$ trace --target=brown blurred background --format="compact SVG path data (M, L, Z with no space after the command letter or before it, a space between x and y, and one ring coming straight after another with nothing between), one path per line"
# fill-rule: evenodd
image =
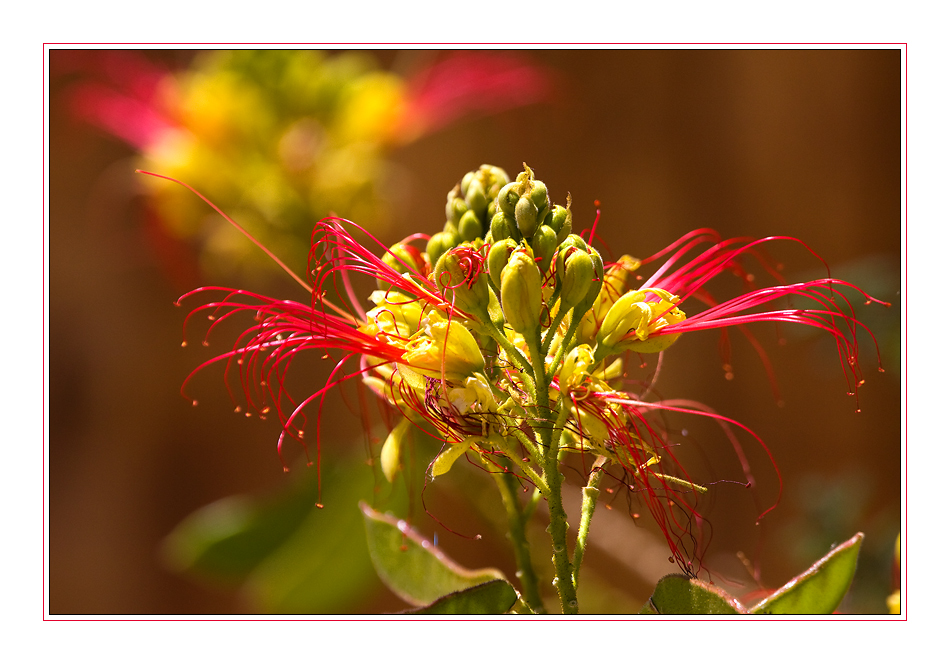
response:
M660 386L662 396L695 399L747 425L764 439L781 469L785 492L779 507L756 528L756 510L748 491L723 485L709 514L715 536L705 557L717 580L754 587L740 557L761 568L761 583L775 588L859 529L868 535L847 611L884 613L893 547L901 522L900 335L901 239L901 56L899 50L544 50L520 54L557 74L557 100L460 122L394 151L402 194L391 213L396 222L383 241L391 244L410 232L438 232L444 220L445 194L464 173L485 162L500 165L513 177L527 161L558 203L571 191L576 228L590 226L598 199L603 214L598 231L613 254L650 255L693 228L712 226L724 236L791 235L802 239L828 262L834 276L856 282L892 308L867 307L856 297L857 314L878 336L885 373L878 373L871 338L861 337L865 378L857 415L831 340L786 329L756 328L773 362L785 406L777 406L761 363L740 335L732 335L735 380L725 380L716 333L683 338L664 360ZM187 514L223 496L271 490L287 481L274 449L279 424L234 417L226 393L210 373L196 385L202 405L195 409L178 394L181 381L207 354L180 347L184 311L171 306L184 289L205 285L199 274L183 285L146 229L130 147L69 117L62 93L69 81L55 76L50 81L50 202L49 611L54 614L225 613L255 610L238 591L175 575L163 565L159 551L163 539ZM649 575L677 571L662 558L648 571L628 563L638 545L613 518L617 511L598 510L593 528L603 531L584 568L606 593L597 610L632 610L649 595ZM738 479L734 458L715 430L688 419L674 424L688 430L698 452L688 452L716 476ZM475 543L440 531L440 543L465 564L514 570L504 546L490 535ZM823 276L820 265L805 251L788 243L770 250L789 279ZM398 610L404 606L377 582L370 582L345 610L355 613ZM360 432L358 419L347 415L325 423L325 463ZM771 505L778 487L767 458L747 439L763 506ZM428 507L462 533L491 529L453 504L439 510L434 493L425 495ZM373 52L383 68L399 66L420 54ZM275 271L271 294L299 298L294 285ZM160 52L149 56L173 66L185 66L192 54ZM423 513L416 524L430 535L437 527ZM51 51L51 70L61 63L71 52Z

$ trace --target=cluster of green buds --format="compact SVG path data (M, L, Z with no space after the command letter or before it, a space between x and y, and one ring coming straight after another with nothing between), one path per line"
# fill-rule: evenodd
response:
M493 387L484 391L491 398L478 401L492 413L492 424L476 428L479 436L522 430L534 409L541 420L561 412L570 448L611 455L608 420L622 426L622 408L602 406L600 411L565 407L571 392L595 385L598 393L609 392L609 380L622 374L621 365L608 360L627 351L660 352L676 340L678 334L653 335L667 325L685 320L676 296L658 287L628 291L626 280L640 265L627 255L606 268L598 251L572 231L569 193L565 206L552 204L547 187L527 165L512 182L503 169L486 164L466 174L447 195L445 228L431 237L423 254L409 244L394 245L382 260L390 268L427 277L444 304L420 314L418 300L402 302L382 294L388 285L381 279L376 299L387 302L370 313L384 323L370 323L366 329L378 337L384 327L387 341L405 350L399 375L424 390L423 377L442 381L444 399L467 378ZM453 443L472 436L470 405L465 406L463 421L453 430L452 417L441 417L438 428ZM396 334L387 328L409 318L417 322ZM520 451L510 461L520 467L524 466ZM407 307L413 310L410 318L400 310Z
M490 220L495 213L499 191L509 183L509 177L503 169L484 163L479 169L467 173L462 179L447 195L446 210L446 220L443 231L432 236L427 246L427 252L433 265L448 250L464 242L483 241L488 230Z
M540 259L543 269L547 269L559 245L571 234L572 226L569 194L566 206L552 205L546 185L542 181L535 179L532 170L525 164L525 169L517 178L500 189L496 200L495 211L491 218L490 231L486 241L490 243L510 239L518 243L523 242L530 246L536 257Z
M398 287L377 292L364 332L403 351L401 363L380 363L367 384L410 418L434 428L436 437L447 444L429 468L434 478L447 472L469 451L488 469L501 467L530 481L555 512L561 481L559 465L565 452L582 452L636 473L661 462L655 442L632 433L636 417L624 403L628 396L613 387L624 373L619 355L629 349L650 353L665 349L678 335L650 336L661 327L685 318L675 306L679 299L659 288L626 291L625 280L640 264L627 256L606 268L598 251L572 230L569 194L565 206L552 205L547 186L527 166L512 182L501 168L484 165L466 174L447 196L445 229L429 238L425 255L407 245L395 245L382 261L400 273L407 267L428 279L440 301L425 305L417 298L400 299ZM402 426L389 437L383 455L386 476L391 479L398 465L394 452L412 429ZM555 566L562 571L570 566L558 550L567 525L560 514L555 531ZM572 597L567 578L557 583L562 599Z

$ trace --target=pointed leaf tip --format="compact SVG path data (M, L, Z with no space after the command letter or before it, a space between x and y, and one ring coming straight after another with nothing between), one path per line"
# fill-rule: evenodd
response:
M802 573L794 578L769 597L750 609L752 614L829 614L835 611L849 589L856 569L859 551L864 535L860 532L846 542L838 546Z

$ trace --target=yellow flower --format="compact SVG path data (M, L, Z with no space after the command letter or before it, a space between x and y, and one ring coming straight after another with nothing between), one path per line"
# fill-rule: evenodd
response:
M645 288L640 290L627 292L611 306L597 335L598 350L602 358L604 351L615 352L627 350L643 353L659 352L669 347L680 336L676 333L656 338L650 337L668 325L686 320L686 315L675 306L680 301L679 297L659 288ZM656 297L658 301L645 301L648 295Z
M485 361L473 335L461 323L440 318L431 312L423 321L424 329L407 344L403 359L415 371L432 378L459 381L485 369Z

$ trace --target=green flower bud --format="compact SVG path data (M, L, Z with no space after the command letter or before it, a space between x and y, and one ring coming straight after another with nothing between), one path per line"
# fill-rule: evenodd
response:
M402 273L414 270L424 273L424 263L418 250L408 244L398 243L391 246L388 252L381 257L384 263L398 272Z
M465 198L465 202L468 206L480 219L485 217L488 204L488 200L482 183L476 179L472 181L468 188Z
M425 259L419 250L411 245L400 243L391 246L389 251L382 258L384 263L401 274L414 271L419 273L424 276L428 273ZM381 278L377 278L377 283L379 288L384 290L389 287L389 283Z
M457 191L454 190L448 194L446 209L446 220L458 224L462 216L469 208L465 201L457 195Z
M482 235L482 223L474 211L470 209L464 213L459 222L458 227L460 236L463 241L472 241Z
M518 228L524 237L529 238L533 237L538 224L538 208L528 197L522 197L517 202L514 215Z
M497 210L505 213L513 217L515 216L515 208L520 198L520 194L517 188L519 183L513 182L505 185L501 188L496 199Z
M487 261L490 278L495 287L501 289L501 274L504 268L507 266L510 255L518 246L517 242L509 238L494 242L489 250Z
M571 232L572 228L572 216L570 210L559 205L555 205L545 217L544 223L552 228L555 232L559 243L563 242Z
M560 296L561 306L565 308L572 308L586 298L592 285L595 273L593 261L588 253L580 250L573 250L564 261L563 277L561 279L561 289Z
M545 209L550 207L550 202L548 198L547 189L545 183L539 180L530 180L527 195L539 210Z
M496 166L485 164L481 167L482 172L488 174L483 178L486 185L486 194L488 198L492 200L496 198L501 188L510 181L507 173L502 169Z
M440 257L433 271L433 280L442 295L447 301L452 302L457 309L483 322L488 319L489 289L487 275L481 271L482 261L475 248L467 243L462 246L449 250Z
M594 274L588 288L587 295L579 302L574 307L582 312L588 311L594 304L603 287L604 275L604 266L603 261L599 253L591 247L588 252L594 268Z
M589 246L583 238L575 234L569 234L561 243L560 247L572 246L589 252Z
M529 253L523 250L513 252L501 274L501 302L507 323L517 332L527 336L539 327L542 300L542 281L540 271Z
M565 277L564 269L565 269L564 262L570 254L577 250L583 251L585 253L590 253L590 249L584 240L579 236L571 234L566 239L562 241L558 247L558 252L556 268L558 281L562 283Z
M458 245L460 239L458 235L449 231L444 231L432 235L426 246L426 251L430 261L430 264L435 265L440 258L444 254L450 249Z
M541 260L539 265L542 273L547 273L551 267L551 262L558 246L556 234L552 228L545 225L539 225L531 241L531 245L534 252Z
M492 237L497 241L508 238L512 238L516 240L520 240L520 231L517 230L517 226L514 218L498 211L492 218L490 228Z
M472 171L465 174L462 179L460 183L460 192L463 198L467 198L469 188L476 176L476 172Z

